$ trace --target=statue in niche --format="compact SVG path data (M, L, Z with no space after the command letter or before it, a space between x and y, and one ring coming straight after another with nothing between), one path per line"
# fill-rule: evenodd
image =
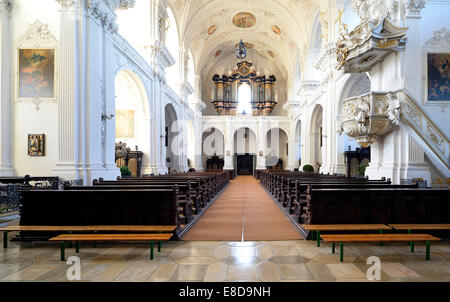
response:
M400 121L400 111L401 105L398 99L399 98L394 97L391 93L386 94L386 99L388 103L387 114L388 117L394 125L399 125Z
M168 17L161 17L159 21L159 27L160 41L164 44L165 44L167 32L170 26L170 21Z

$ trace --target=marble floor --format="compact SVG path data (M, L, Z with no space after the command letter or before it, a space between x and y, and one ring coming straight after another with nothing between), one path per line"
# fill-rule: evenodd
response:
M448 242L431 244L431 261L425 261L425 245L416 243L416 252L410 254L408 244L386 244L382 246L375 244L348 244L345 248L344 264L339 262L339 253L331 254L330 244L323 243L317 248L315 242L302 240L283 241L233 242L205 241L181 241L164 243L161 252L155 251L155 260L149 260L149 246L129 243L105 245L100 244L95 248L87 244L82 246L78 255L73 247L66 250L66 257L79 256L81 264L81 280L86 281L217 281L289 281L293 282L306 281L367 281L366 272L370 265L366 264L367 258L371 256L378 256L381 261L381 281L450 281L450 246ZM59 245L43 242L34 244L11 241L7 249L0 248L0 281L67 281L66 272L72 266L61 261Z

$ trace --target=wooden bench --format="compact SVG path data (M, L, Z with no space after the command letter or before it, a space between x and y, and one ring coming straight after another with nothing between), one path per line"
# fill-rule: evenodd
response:
M353 234L349 235L339 235L321 235L321 238L326 242L332 242L332 253L335 253L335 243L340 243L340 262L343 262L344 252L344 242L366 242L364 243L373 242L413 242L417 241L422 242L426 242L426 260L430 260L430 241L439 241L442 239L426 234L369 234L357 235Z
M1 228L0 227L0 231L4 231L4 238L3 247L7 249L8 243L8 233L14 231L42 232L69 232L69 234L76 232L92 232L96 233L100 231L106 232L110 231L123 232L148 232L169 233L173 233L178 226L172 225L155 226L133 225L96 225L94 226L9 226ZM160 251L161 245L159 242L158 248Z
M150 242L150 260L153 260L154 256L154 241L162 242L163 241L168 241L172 236L172 234L64 234L48 239L51 241L60 241L61 251L61 261L65 261L65 241L76 241L76 253L80 253L79 252L80 247L79 242L113 241L120 242L127 241Z
M317 246L320 247L320 232L323 231L379 231L382 235L384 230L390 230L393 228L384 224L343 224L321 225L309 225L303 224L302 227L306 230L315 232L317 241ZM313 239L314 241L314 236Z
M396 230L407 230L408 234L412 234L412 230L450 230L450 224L389 224L389 226ZM414 252L414 242L410 242L410 248L411 252Z

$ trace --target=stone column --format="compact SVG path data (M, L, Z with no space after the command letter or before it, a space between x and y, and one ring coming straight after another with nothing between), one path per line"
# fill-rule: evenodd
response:
M291 170L291 171L298 167L295 159L296 153L296 146L298 143L297 139L295 137L297 122L296 120L291 119L289 136L288 137L288 162L286 168L287 170Z
M234 134L232 131L231 120L227 117L226 124L226 130L224 134L225 145L224 166L223 170L234 170L234 164L233 160L234 154Z
M416 64L417 60L423 56L422 52L422 48L420 44L420 31L421 11L425 4L423 0L409 0L407 4L406 26L409 28L406 35L407 41L405 52L404 64L405 84L405 89L409 92L418 100L422 99L422 81L421 64Z
M258 117L258 125L257 123L258 131L258 135L259 139L257 143L257 148L256 152L257 158L257 163L256 170L264 170L266 169L266 165L265 158L267 151L266 152L265 135L265 120L263 116ZM262 154L259 153L262 152Z
M11 16L12 2L5 0L0 0L0 36L1 34L0 65L1 72L0 79L0 161L0 176L13 176L14 174L11 155L12 145L11 132L12 134L11 107L12 101L11 81L12 77L11 64Z

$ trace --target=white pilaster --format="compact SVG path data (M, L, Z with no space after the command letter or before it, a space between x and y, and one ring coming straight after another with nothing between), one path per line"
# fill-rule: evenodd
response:
M0 32L1 38L0 61L0 110L0 176L10 176L14 175L11 155L12 145L11 135L12 131L11 110L12 99L11 82L12 76L11 67L11 8L11 2L2 0L0 3Z
M223 170L234 170L234 164L233 160L234 154L234 134L232 131L231 120L227 118L226 123L226 130L224 135L225 135L225 145L224 166Z
M78 9L78 5L75 1L61 0L56 1L61 4L60 15L60 34L59 75L58 98L59 126L59 155L57 164L52 173L65 179L78 179L84 176L79 174L78 165L80 159L79 152L79 139L80 135L79 131L80 117L80 80L80 55L79 51L80 37L79 28L80 18Z

